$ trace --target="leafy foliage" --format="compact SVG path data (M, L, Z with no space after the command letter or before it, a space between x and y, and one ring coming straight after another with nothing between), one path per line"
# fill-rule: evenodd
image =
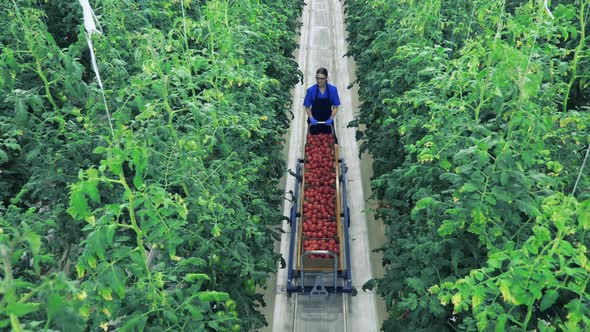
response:
M377 213L387 226L389 239L382 249L386 276L376 281L376 288L386 301L390 315L382 329L389 331L502 330L561 329L588 329L588 313L578 308L587 306L588 285L583 282L590 271L584 262L588 240L582 228L556 229L555 222L575 224L577 216L557 217L555 211L576 211L584 221L588 212L575 206L585 206L590 196L590 179L584 171L575 198L564 196L572 192L589 140L588 96L583 93L588 87L588 47L586 40L588 3L583 1L561 1L550 8L555 19L550 18L542 3L518 1L351 1L346 2L350 55L355 57L362 106L358 118L350 124L361 128L358 138L374 160L373 191L381 203ZM532 280L543 282L542 276L560 269L550 264L539 264L546 253L540 249L549 243L568 243L573 251L553 249L552 257L575 266L579 283L561 291L561 286L571 275L552 279L553 283L533 289ZM534 240L540 250L530 251ZM508 293L528 298L515 300ZM574 320L565 319L568 314L577 316ZM573 300L573 294L580 295L577 302Z
M278 255L272 251L281 224L279 180L283 174L282 139L289 121L290 88L301 78L292 56L302 1L162 1L102 0L94 2L104 34L92 36L108 105L103 104L101 92L94 80L78 5L16 0L0 4L2 52L0 56L0 147L2 227L2 267L13 274L2 280L2 288L14 290L0 304L0 325L20 331L41 326L55 330L216 330L252 330L267 324L258 307L265 305L256 287L266 287L267 275L275 271Z

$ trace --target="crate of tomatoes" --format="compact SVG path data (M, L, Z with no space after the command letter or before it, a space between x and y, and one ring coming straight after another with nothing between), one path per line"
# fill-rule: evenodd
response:
M308 134L305 149L305 158L302 209L302 222L301 227L303 252L325 250L330 251L339 256L339 231L337 219L337 189L336 154L335 139L332 134L320 134L314 135ZM330 259L335 257L327 254L313 254L308 256L310 260Z

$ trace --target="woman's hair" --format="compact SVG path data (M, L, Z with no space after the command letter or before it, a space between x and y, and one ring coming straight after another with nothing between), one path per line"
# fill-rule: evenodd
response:
M327 78L328 76L328 71L327 69L322 67L323 68L319 68L316 72L316 76L318 74L322 74L326 76Z

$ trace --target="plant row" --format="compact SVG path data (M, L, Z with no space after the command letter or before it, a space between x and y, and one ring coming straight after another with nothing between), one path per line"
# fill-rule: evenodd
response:
M290 90L301 78L292 57L303 1L203 0L167 1L103 0L91 1L103 33L91 35L104 90L100 89L92 66L79 3L17 0L0 3L0 237L1 287L4 291L0 304L0 329L24 330L95 331L204 331L253 330L267 324L259 309L265 304L259 291L266 286L267 275L275 271L279 255L273 252L273 243L279 238L281 194L277 186L283 173L282 138L289 124Z
M373 160L372 190L377 201L376 216L386 224L387 238L382 248L385 275L367 283L364 288L374 288L384 298L389 316L382 326L385 331L526 331L579 331L590 329L590 269L588 252L590 220L590 177L582 165L590 141L588 133L590 123L588 90L590 83L588 1L574 0L554 2L530 1L413 1L347 0L346 7L349 53L356 61L361 108L351 125L359 127L358 138Z

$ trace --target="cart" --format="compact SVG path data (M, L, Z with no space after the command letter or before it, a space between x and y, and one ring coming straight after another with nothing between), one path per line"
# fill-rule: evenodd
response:
M322 185L313 178L318 174L308 166L315 162L309 159L308 152L311 148L309 140L315 140L317 135L311 135L308 130L306 140L305 159L298 159L295 172L289 171L296 179L293 203L290 212L289 222L291 228L288 264L287 293L307 293L313 295L327 295L331 293L355 293L352 283L350 251L350 238L349 234L350 216L347 202L346 177L347 168L344 160L339 158L337 139L332 126L331 134L324 134L332 137L331 143L324 143L322 152L331 151L321 154L323 170L328 170L328 179L333 175L335 179L326 181ZM319 212L318 204L313 203L306 195L313 197L312 193L326 193L330 195L334 193L334 203L326 203L330 208L323 207L323 212ZM330 155L332 167L328 167L328 154ZM324 231L314 232L317 228L322 227ZM319 122L318 126L328 126L323 122ZM319 214L326 218L320 219L315 219ZM326 245L326 249L321 249L322 245Z

